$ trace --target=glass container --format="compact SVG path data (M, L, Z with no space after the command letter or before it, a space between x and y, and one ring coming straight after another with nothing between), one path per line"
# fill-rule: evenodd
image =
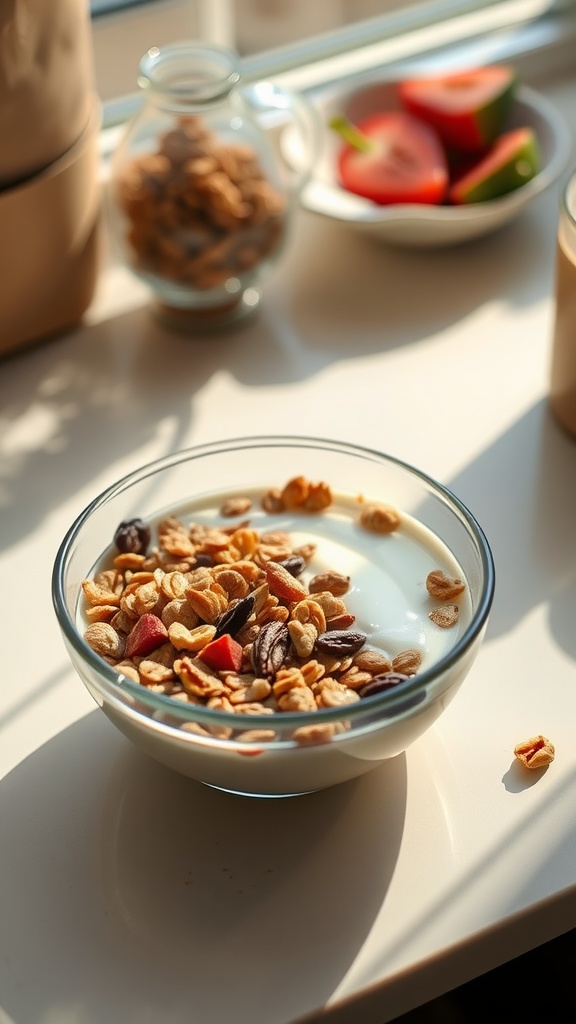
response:
M298 196L307 178L307 168L294 171L283 161L278 143L283 127L296 124L304 138L307 151L312 155L317 134L314 111L303 97L265 81L242 85L240 63L234 52L197 42L183 42L149 50L140 61L138 81L143 100L113 155L111 166L112 233L125 263L151 289L156 310L167 323L178 328L219 327L236 322L258 307L262 280L283 251Z

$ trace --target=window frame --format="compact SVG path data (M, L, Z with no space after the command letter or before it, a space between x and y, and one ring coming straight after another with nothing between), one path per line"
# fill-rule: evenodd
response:
M340 78L351 78L377 66L392 76L396 67L432 66L439 62L453 66L511 60L529 70L532 79L572 57L576 43L576 2L567 0L431 0L294 43L243 57L241 61L244 82L273 77L305 92ZM96 87L102 101L104 127L124 122L139 104L136 80L139 59L149 47L185 38L197 38L234 48L233 0L152 0L112 13L93 17L93 35Z

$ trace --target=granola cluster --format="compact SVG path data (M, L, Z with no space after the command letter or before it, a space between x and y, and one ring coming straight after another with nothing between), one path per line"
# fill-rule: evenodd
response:
M152 691L180 701L247 716L312 711L354 704L363 698L398 685L420 669L421 653L416 649L403 650L392 659L383 651L368 645L344 599L352 580L334 568L312 575L311 563L316 551L315 543L294 544L289 534L280 530L257 531L247 518L228 527L189 523L168 515L157 524L157 546L150 547L151 529L138 518L119 525L114 538L116 552L112 565L83 582L87 626L84 637L92 649L119 672ZM301 509L320 513L333 503L328 484L314 483L301 476L291 479L284 488L267 490L260 499L264 510ZM400 525L400 515L389 506L361 505L357 522L362 528L386 534ZM465 585L436 569L427 579L428 590L438 603L430 614L447 604ZM330 736L345 726L307 725L296 731L298 740L314 742ZM241 496L226 500L219 511L223 518L242 516L250 511L252 500ZM272 738L274 731L258 730L258 739ZM438 625L454 626L454 614ZM182 727L207 732L194 722ZM224 725L217 734L228 735L233 731ZM253 738L255 730L247 730L243 736Z
M127 238L133 266L138 271L159 276L181 285L203 290L218 287L232 277L244 274L265 259L281 241L285 227L286 203L284 196L273 187L261 169L256 152L248 145L222 143L197 116L181 117L176 126L161 136L155 152L135 157L120 171L114 185L117 199L128 220Z
M533 769L544 768L554 760L555 756L555 748L551 741L545 736L538 734L527 739L517 744L514 749L514 755L526 768Z

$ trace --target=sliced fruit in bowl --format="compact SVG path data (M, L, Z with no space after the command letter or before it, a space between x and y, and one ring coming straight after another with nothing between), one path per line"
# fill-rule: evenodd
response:
M517 75L511 67L495 65L426 78L413 78L401 81L398 86L398 95L402 107L435 128L446 147L466 151L477 152L491 145L502 131L510 114L517 84Z

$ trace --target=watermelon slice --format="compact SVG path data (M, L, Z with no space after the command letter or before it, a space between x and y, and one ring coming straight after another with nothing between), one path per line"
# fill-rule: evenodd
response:
M525 184L537 174L540 167L540 157L537 141L533 130L527 127L522 127L502 134L487 154L480 158L478 162L452 185L449 191L449 202L457 205L470 204L493 199L511 192Z
M517 80L515 71L511 67L494 65L430 78L403 80L398 86L398 98L405 110L433 126L446 146L458 150L478 152L490 146L505 127L515 93Z

